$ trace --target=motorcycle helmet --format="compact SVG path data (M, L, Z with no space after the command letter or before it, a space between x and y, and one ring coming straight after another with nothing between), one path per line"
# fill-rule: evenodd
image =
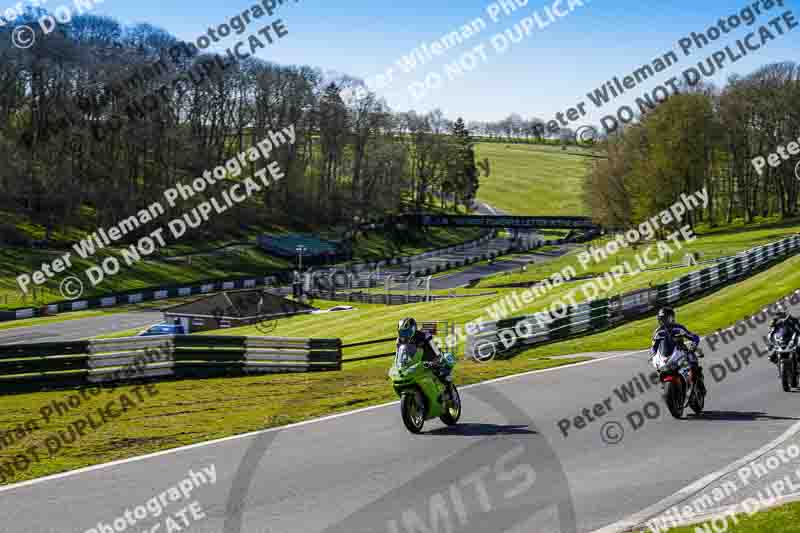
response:
M788 313L785 305L781 302L775 305L775 315L777 320L784 320L788 318Z
M666 327L675 323L675 312L671 307L665 307L660 309L657 315L657 319L660 325Z
M404 318L399 321L398 326L398 338L399 342L404 343L410 342L416 334L417 330L417 324L414 318Z

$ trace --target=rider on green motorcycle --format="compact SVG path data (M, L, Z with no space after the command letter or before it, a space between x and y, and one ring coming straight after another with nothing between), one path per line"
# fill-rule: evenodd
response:
M418 329L416 319L408 317L399 321L398 326L398 335L397 344L398 348L401 344L414 344L417 348L423 350L423 355L422 360L428 364L438 378L443 382L449 381L451 369L448 365L442 364L442 354L437 345L432 335L429 333Z

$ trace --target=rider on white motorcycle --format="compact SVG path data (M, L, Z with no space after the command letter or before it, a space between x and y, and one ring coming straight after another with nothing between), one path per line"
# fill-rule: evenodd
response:
M661 353L666 361L677 360L686 355L694 373L698 378L703 391L705 389L704 385L702 368L699 364L697 357L694 351L684 352L674 338L680 336L684 336L690 340L696 345L699 345L700 340L699 336L691 332L684 326L675 321L676 315L674 310L668 306L660 309L657 315L659 326L655 331L653 335L653 344L651 349L653 354Z

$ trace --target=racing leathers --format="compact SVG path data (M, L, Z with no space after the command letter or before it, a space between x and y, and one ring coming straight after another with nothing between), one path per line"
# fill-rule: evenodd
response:
M438 378L445 382L450 372L450 368L446 365L442 363L442 354L432 335L425 331L417 330L409 342L415 345L419 349L423 349L423 355L422 360L427 363L430 363L432 369ZM402 343L398 340L398 346Z
M788 329L789 333L787 338L791 338L792 334L800 335L800 320L788 314L788 313L772 321L770 328L770 336L775 329L776 326L782 322ZM773 353L770 357L770 359L773 363L777 363L777 356ZM799 358L800 356L800 346L798 346L796 351Z
M785 321L788 326L796 333L800 336L800 320L791 315L787 315Z
M701 385L704 389L702 368L699 364L697 357L694 351L684 352L674 337L684 336L696 344L694 345L699 345L700 340L699 336L691 332L684 326L678 323L674 323L667 326L659 326L655 331L653 335L653 342L651 350L653 354L661 352L666 360L673 360L682 357L685 353L693 370L698 376Z

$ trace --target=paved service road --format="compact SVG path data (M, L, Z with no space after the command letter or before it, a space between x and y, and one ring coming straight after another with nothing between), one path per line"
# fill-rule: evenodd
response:
M570 244L557 246L557 251L545 253L531 252L510 257L497 259L492 265L473 265L461 271L450 274L445 274L435 277L431 281L431 289L437 290L461 287L473 280L502 272L519 271L523 266L533 263L539 263L549 261L566 253L572 248L580 245ZM499 277L494 280L499 284L503 282L503 278Z
M765 335L767 325L756 326L728 345L718 344L713 352L707 339L702 342L709 394L705 415L676 420L669 416L656 386L623 403L620 386L636 391L635 378L652 372L644 353L614 355L585 364L518 376L466 388L462 392L464 411L460 425L450 428L430 420L423 435L414 436L404 429L396 403L265 433L226 440L72 474L1 491L0 508L4 531L41 533L84 532L102 522L108 523L204 466L215 465L217 482L197 489L191 498L199 500L206 517L191 524L191 532L350 533L472 532L591 531L621 519L671 495L689 483L726 466L782 434L798 421L798 394L781 391L774 366L747 346ZM542 507L561 495L557 482L564 473L573 505ZM636 431L627 416L648 404L652 418ZM556 520L570 521L571 509L575 510L576 529L558 527ZM241 528L225 517L242 505ZM556 425L570 419L567 438ZM613 430L600 435L604 424L619 423ZM233 505L227 506L232 485L236 487ZM167 512L177 512L184 504L175 503Z
M50 342L74 340L78 340L129 329L142 328L160 322L163 315L158 311L142 311L138 312L112 313L107 315L77 319L37 326L32 326L0 330L0 345L7 344L38 342Z

